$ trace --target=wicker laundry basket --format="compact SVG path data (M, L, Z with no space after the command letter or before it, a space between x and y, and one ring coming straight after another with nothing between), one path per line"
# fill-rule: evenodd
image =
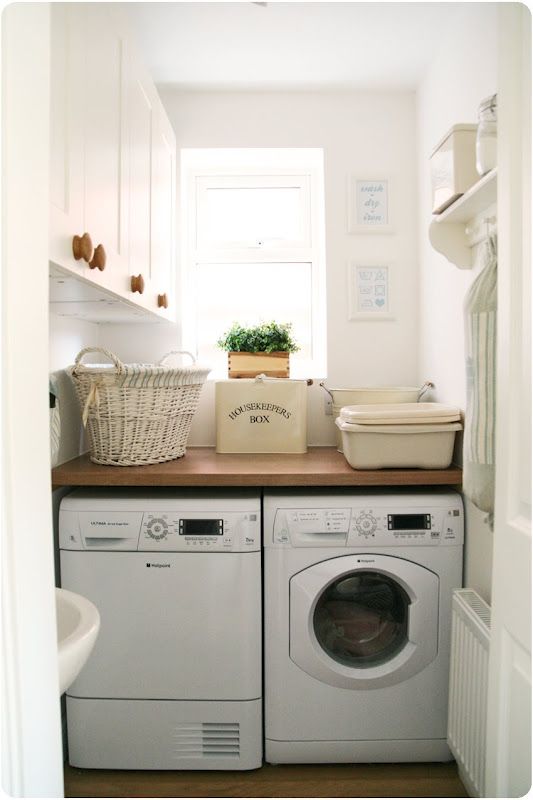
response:
M123 364L116 355L103 348L88 347L79 352L74 364L68 371L74 383L88 435L91 461L101 464L123 466L155 464L175 459L184 455L193 417L198 405L201 390L210 369L196 365L193 356L185 351L170 351L156 364ZM188 354L194 363L190 366L172 367L164 362L173 354ZM113 364L82 364L82 358L89 353L103 353Z

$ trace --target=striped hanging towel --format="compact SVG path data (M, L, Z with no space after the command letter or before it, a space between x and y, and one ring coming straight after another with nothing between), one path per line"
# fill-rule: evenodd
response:
M485 267L473 283L465 299L464 309L465 317L465 346L467 389L467 399L464 432L463 461L463 487L465 495L480 509L492 515L494 506L496 387L496 324L497 302L497 237L490 237L486 244L484 255Z
M50 428L51 466L56 466L59 453L61 434L60 404L57 383L56 379L50 376L49 385L49 404Z

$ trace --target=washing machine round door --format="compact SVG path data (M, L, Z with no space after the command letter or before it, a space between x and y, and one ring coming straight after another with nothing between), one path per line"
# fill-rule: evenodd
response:
M435 658L437 653L439 580L437 575L425 567L402 558L370 554L331 558L307 568L293 577L290 582L290 657L299 667L312 676L331 685L344 688L367 688L393 685L420 671Z

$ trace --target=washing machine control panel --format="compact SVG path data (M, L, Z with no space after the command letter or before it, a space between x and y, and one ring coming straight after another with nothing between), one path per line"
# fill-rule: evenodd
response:
M406 508L397 509L372 506L367 506L355 509L346 545L353 546L361 543L372 542L382 546L421 544L425 545L438 544L446 540L455 543L462 532L462 515L459 508L455 509L455 517L453 513L454 509Z
M168 512L148 511L143 514L138 549L145 551L161 550L179 552L199 552L256 550L260 548L260 515L256 513L228 513L220 515L203 514L199 512L177 513Z
M462 545L464 517L460 497L456 502L446 505L432 506L428 505L420 506L401 503L397 505L383 505L375 503L366 503L351 507L323 508L279 509L276 514L273 540L275 544L295 547L326 546L345 546L352 547L372 545L384 547L414 545Z
M60 513L60 549L108 551L112 550L135 551L201 552L237 552L258 551L261 547L261 511L213 513L174 511L167 508L133 512L123 511L78 512L64 509Z

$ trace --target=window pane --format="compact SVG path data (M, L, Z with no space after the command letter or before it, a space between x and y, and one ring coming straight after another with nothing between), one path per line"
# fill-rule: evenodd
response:
M196 266L198 278L197 318L198 355L200 360L223 373L227 366L227 354L216 347L216 342L234 321L249 326L273 320L280 323L291 322L293 334L301 349L294 357L311 358L311 263L261 263L257 264L202 264Z
M301 242L303 238L301 189L297 187L287 187L227 188L207 188L205 195L204 218L200 220L198 246L207 246L245 244L249 246L256 246L260 243L272 243Z

